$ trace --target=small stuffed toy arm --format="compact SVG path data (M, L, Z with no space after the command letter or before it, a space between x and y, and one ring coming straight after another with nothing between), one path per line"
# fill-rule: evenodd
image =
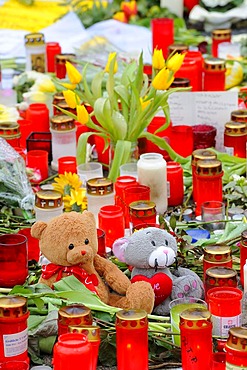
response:
M98 255L96 255L94 259L94 266L96 270L98 273L113 290L119 294L124 295L128 289L130 287L131 283L127 276L112 262Z

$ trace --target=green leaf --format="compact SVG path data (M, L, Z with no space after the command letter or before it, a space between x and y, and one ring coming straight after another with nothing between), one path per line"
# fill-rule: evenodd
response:
M97 99L101 97L102 95L102 83L105 73L104 71L100 71L100 72L96 74L92 81L91 86L91 90L93 94L95 99Z
M127 123L123 115L117 111L113 111L112 116L112 121L114 128L114 140L118 140L125 139L127 132Z
M59 106L53 105L57 109L59 110L66 115L69 116L74 119L77 120L77 116L71 112L70 112L67 110L60 108Z
M44 302L42 298L36 297L38 298L32 298L32 300L38 309L41 310L44 308Z
M128 160L130 156L131 150L131 142L129 141L118 140L115 147L114 151L114 155L108 177L114 182L115 182L119 174L119 169L122 164L127 163Z
M96 100L94 106L94 113L97 120L103 128L107 130L109 133L114 134L114 128L112 122L112 111L110 101L108 98L103 98L103 97Z
M45 316L35 315L30 315L28 319L28 329L30 330L34 329L40 325L45 319Z

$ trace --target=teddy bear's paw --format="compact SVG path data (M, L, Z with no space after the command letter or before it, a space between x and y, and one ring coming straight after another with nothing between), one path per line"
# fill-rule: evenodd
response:
M126 297L129 302L130 302L131 306L130 308L138 309L142 309L146 311L147 313L151 313L153 310L155 297L153 289L150 283L143 281L139 281L132 284L131 285L128 289L126 293Z
M203 298L204 296L204 289L199 277L189 276L184 276L176 279L173 283L172 299L187 297Z

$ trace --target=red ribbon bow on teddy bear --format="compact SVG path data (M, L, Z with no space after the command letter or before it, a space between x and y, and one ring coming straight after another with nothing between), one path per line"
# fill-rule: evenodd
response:
M80 282L84 284L86 288L93 292L97 294L96 286L98 286L98 279L96 275L94 274L89 274L83 269L77 265L78 266L62 266L51 263L50 264L42 266L42 275L41 275L43 279L48 279L52 277L53 275L57 274L56 282L57 281L58 281L63 277L62 275L63 273L67 275L67 276L74 275Z

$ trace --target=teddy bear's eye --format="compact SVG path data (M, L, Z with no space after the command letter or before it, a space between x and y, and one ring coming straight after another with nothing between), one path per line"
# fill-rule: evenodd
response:
M85 239L85 243L86 245L89 244L89 240L87 239Z
M151 241L151 243L154 247L156 245L155 241Z
M168 246L168 241L166 239L165 242L166 246Z
M74 244L72 243L71 243L68 248L71 250L74 248Z

